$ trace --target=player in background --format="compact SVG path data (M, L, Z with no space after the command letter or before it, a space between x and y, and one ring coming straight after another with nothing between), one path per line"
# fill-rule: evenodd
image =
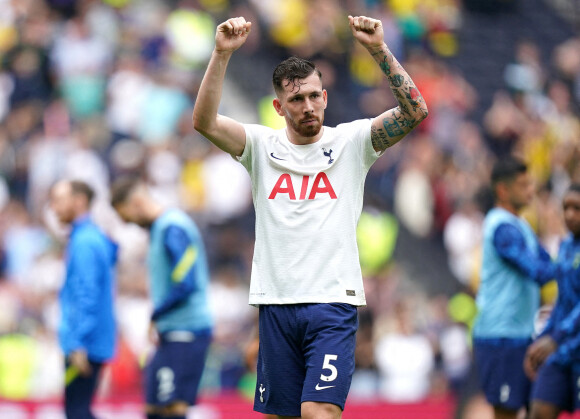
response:
M89 214L94 192L86 183L79 181L61 180L53 186L50 193L50 206L60 222L71 227L70 235L65 254L66 277L59 295L61 318L59 329L59 341L65 356L65 395L64 400L66 417L70 419L87 418L94 418L90 406L97 387L100 372L104 363L113 358L116 341L116 328L114 314L114 291L115 281L114 266L116 261L117 247L92 221Z
M322 86L321 73L310 61L293 56L279 64L273 72L273 85L276 95L273 105L277 113L285 119L286 127L278 131L261 125L242 124L218 113L227 66L232 53L243 45L250 33L251 23L240 17L229 19L217 26L214 50L200 87L193 114L194 127L214 144L240 161L250 174L256 217L256 238L251 278L249 304L259 306L259 349L254 410L279 416L324 419L341 417L354 369L355 334L358 326L357 307L366 304L356 241L356 227L362 208L365 177L370 167L387 148L398 142L427 116L427 107L418 89L384 42L382 23L374 18L348 16L349 24L354 38L367 49L383 72L399 105L374 118L341 124L334 128L323 125L328 96Z
M146 410L148 419L170 418L175 419L185 419L189 406L195 404L197 394L212 334L213 323L209 310L206 291L209 281L209 274L205 248L199 231L193 220L180 209L165 209L152 198L145 185L137 179L125 178L114 183L112 187L112 206L124 221L134 223L150 231L150 240L147 259L151 298L154 308L150 321L150 338L157 348L145 371Z
M563 198L563 209L565 223L570 233L562 242L559 250L558 259L561 268L557 278L558 288L558 297L545 329L528 349L524 365L529 377L534 380L531 397L532 401L529 419L556 419L562 410L572 412L580 409L580 184L572 184Z
M473 328L473 348L481 385L488 402L493 406L496 419L515 418L521 408L526 407L529 401L530 383L523 370L523 360L534 330L534 319L540 303L539 287L555 277L556 268L529 225L518 213L531 202L533 191L526 165L516 158L505 158L497 162L492 169L491 182L495 205L486 215L483 227L483 257L480 275L481 281L477 296L478 315Z

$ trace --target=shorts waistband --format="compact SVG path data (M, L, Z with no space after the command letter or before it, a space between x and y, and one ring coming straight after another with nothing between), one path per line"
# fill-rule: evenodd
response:
M205 337L210 337L212 334L211 329L204 329L195 331L183 330L176 330L164 332L160 334L160 339L165 342L193 342L196 338Z
M526 346L532 342L532 338L512 338L500 337L490 338L474 337L472 342L478 343L501 347L513 347Z

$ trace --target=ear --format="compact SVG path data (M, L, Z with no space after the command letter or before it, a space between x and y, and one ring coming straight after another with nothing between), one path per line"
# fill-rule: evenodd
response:
M324 109L328 108L327 107L327 93L326 89L323 89L322 93L323 97L324 105Z
M284 113L282 109L282 105L279 99L277 97L273 99L273 105L278 115L283 116L284 116Z

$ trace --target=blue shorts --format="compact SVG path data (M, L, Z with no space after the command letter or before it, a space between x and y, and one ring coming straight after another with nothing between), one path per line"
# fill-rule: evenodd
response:
M580 410L580 391L579 387L580 371L572 366L563 366L553 363L544 363L540 368L535 382L534 383L531 397L532 401L539 401L551 404L569 412Z
M523 364L526 352L531 340L527 339L509 339L505 338L489 339L474 338L473 342L474 354L481 387L489 403L494 406L510 410L516 410L528 405L531 386L531 382L524 373Z
M285 416L301 416L301 403L307 401L331 403L343 409L350 387L354 366L354 354L358 324L357 307L347 304L333 303L324 304L261 305L259 311L259 336L260 340L254 410L264 413Z
M161 335L159 345L155 353L145 369L145 386L146 404L153 406L162 407L177 401L182 401L191 405L195 404L200 381L204 369L205 361L211 340L211 335L209 331L197 334L185 331L173 331Z

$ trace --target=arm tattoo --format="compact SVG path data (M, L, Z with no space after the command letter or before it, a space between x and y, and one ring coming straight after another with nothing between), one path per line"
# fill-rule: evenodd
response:
M389 137L396 137L404 134L405 133L401 126L407 126L406 122L402 121L400 123L394 118L387 117L383 119L383 125Z
M371 141L374 149L383 151L384 150L392 145L388 139L383 129L378 129L373 126L371 128Z
M396 74L389 78L393 86L397 87L397 88L402 86L404 82L405 81L403 76L399 74Z
M397 141L397 137L403 136L406 132L405 128L412 129L416 124L416 119L404 116L402 112L398 112L395 117L386 117L382 120L383 128L376 128L375 126L371 126L371 141L374 149L383 151L387 148L391 147ZM390 140L392 138L395 140Z
M371 54L387 78L391 89L398 103L401 114L401 118L397 117L396 119L391 118L388 123L386 118L383 122L385 130L390 137L404 135L406 131L402 127L409 128L413 128L417 121L417 112L418 110L425 116L421 108L424 99L409 76L400 64L392 54L385 44L380 49L370 53Z
M388 60L388 55L384 53L383 54L382 60L378 57L375 57L375 60L377 60L381 69L382 71L387 77L390 76L391 72L390 66ZM371 55L375 56L379 54L383 51L379 51ZM382 61L378 61L378 60L380 60Z

